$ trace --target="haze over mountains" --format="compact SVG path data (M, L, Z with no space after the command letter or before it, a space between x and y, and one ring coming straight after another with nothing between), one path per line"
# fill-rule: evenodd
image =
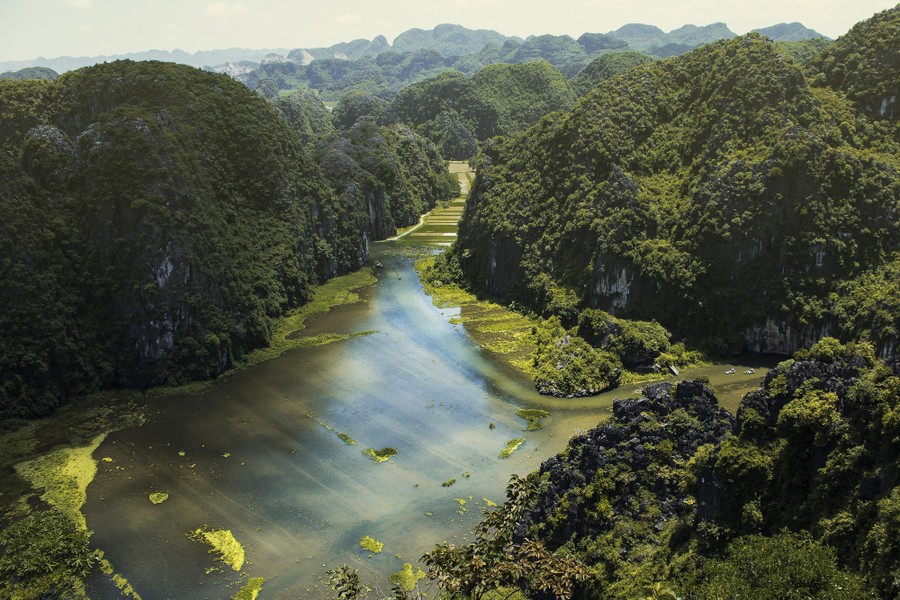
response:
M235 48L199 51L192 53L177 49L170 51L156 49L119 55L87 56L78 57L64 56L51 58L39 57L32 60L0 61L0 72L13 71L28 67L47 67L60 73L94 64L122 59L174 62L202 68L223 66L229 63L256 63L245 67L257 66L273 54L304 65L315 59L330 58L353 60L365 57L374 57L386 51L409 52L432 49L445 57L466 55L482 51L486 45L503 46L508 40L520 44L539 36L529 36L526 40L513 36L507 36L492 30L474 30L451 24L441 24L430 30L410 29L397 36L391 45L381 34L371 40L361 39L339 43L323 48L281 48L255 49ZM729 39L736 36L723 22L703 26L685 25L667 33L655 26L635 23L626 25L605 34L624 44L619 48L643 51L661 56L670 56L719 39ZM793 41L826 37L798 23L781 23L770 27L754 30L777 41ZM600 34L586 33L577 39L581 41ZM571 37L563 35L550 37L562 39Z

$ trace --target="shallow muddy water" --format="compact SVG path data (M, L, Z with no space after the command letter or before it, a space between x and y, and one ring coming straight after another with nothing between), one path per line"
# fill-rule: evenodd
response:
M143 427L112 433L93 455L101 461L84 509L93 542L143 598L228 598L250 577L266 578L261 598L328 597L331 593L321 579L328 569L347 562L371 584L388 593L387 576L442 541L464 542L487 500L501 502L511 473L525 474L562 449L573 434L605 419L614 398L633 396L635 385L590 399L560 400L540 396L516 374L508 372L484 356L460 326L449 323L456 310L435 308L421 289L410 258L396 244L376 246L371 260L383 262L378 283L364 295L367 301L339 308L308 323L314 332L376 332L326 346L297 350L219 382L203 395L155 400L156 419ZM247 561L239 574L221 563L187 535L198 527L229 529L247 550ZM736 375L724 375L730 364L682 372L682 376L708 375L714 385L736 397L758 384L765 370L759 365L736 365ZM542 430L525 433L526 422L515 414L519 407L544 408L551 413ZM107 578L91 580L91 597L120 598ZM378 465L363 450L395 447L397 455ZM384 543L384 551L374 556L358 545L366 534ZM507 441L521 436L527 440L509 459L498 458ZM157 506L149 501L149 493L167 491L170 499ZM349 435L358 445L348 445L337 434ZM749 366L757 367L754 374L743 374Z

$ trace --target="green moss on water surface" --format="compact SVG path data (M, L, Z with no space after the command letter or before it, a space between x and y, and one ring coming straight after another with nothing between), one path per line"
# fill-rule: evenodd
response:
M398 586L405 591L410 591L414 590L418 581L425 578L426 575L422 569L418 568L414 569L410 563L404 563L403 569L389 576L390 582Z
M397 450L391 447L387 447L380 450L369 448L363 451L363 453L372 458L378 463L385 462L397 454Z
M166 492L156 492L149 494L149 498L150 502L156 505L160 504L164 502L169 498L169 494Z
M442 487L449 487L455 484L457 480L455 479L457 478L453 478L441 483Z
M337 433L337 435L342 441L348 445L354 446L358 444L352 437L345 433Z
M534 431L542 429L542 419L549 417L550 413L544 410L538 409L523 409L519 408L517 412L520 417L526 420L527 424L527 431Z
M380 553L383 550L384 544L367 535L360 539L359 544L362 548L376 554Z
M256 600L265 582L265 579L261 577L255 577L249 579L245 585L232 597L232 600Z
M518 438L509 441L504 449L500 452L499 456L501 459L505 459L509 457L525 442L525 438Z
M101 572L109 578L119 591L123 597L135 600L143 600L137 592L126 578L120 574L115 572L115 568L109 560L104 557L102 551L97 551L101 557L98 565Z
M16 472L34 487L43 490L41 498L61 512L70 517L84 529L86 529L85 519L81 512L81 508L86 500L86 489L97 473L97 463L91 455L105 438L107 433L97 435L87 446L71 448L61 448L36 458L16 465Z
M199 528L190 532L189 536L192 540L204 543L210 547L209 553L217 554L219 560L230 567L235 571L240 571L245 561L245 548L239 543L230 530L218 529L207 529Z

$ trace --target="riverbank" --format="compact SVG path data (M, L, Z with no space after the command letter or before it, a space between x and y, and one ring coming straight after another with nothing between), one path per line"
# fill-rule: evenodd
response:
M99 465L110 466L115 462L111 457L95 458L94 453L108 435L123 430L142 426L157 415L156 406L161 399L177 396L202 394L228 378L296 349L320 346L373 332L305 332L307 321L341 306L360 303L362 291L377 281L370 267L354 273L333 279L315 288L311 299L307 304L282 318L273 334L270 346L253 351L217 380L146 390L123 390L99 392L73 401L44 418L30 421L14 430L0 434L0 514L0 521L8 525L19 521L29 515L57 511L70 520L78 531L89 532L82 509L87 499L87 490L97 474ZM123 597L140 598L127 581L105 557L99 564L109 587ZM36 592L27 581L12 589L17 593ZM75 585L71 594L79 595L84 585ZM48 558L47 573L58 572Z

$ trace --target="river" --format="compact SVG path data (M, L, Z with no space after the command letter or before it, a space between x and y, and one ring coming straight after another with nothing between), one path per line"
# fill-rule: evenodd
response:
M94 455L99 461L99 473L89 488L84 512L93 542L143 598L228 598L250 577L266 578L261 598L327 597L331 593L322 579L326 570L346 562L385 593L390 588L385 577L442 541L464 542L488 501L501 502L511 473L525 474L562 449L572 435L605 419L614 398L634 395L634 388L621 388L591 399L561 400L540 396L524 381L485 356L460 327L449 322L458 309L437 309L423 292L406 249L396 244L376 243L371 260L383 262L376 284L365 292L363 301L314 318L307 326L315 332L376 332L317 348L299 349L220 381L202 395L155 399L151 423L109 435ZM230 530L246 548L247 562L239 573L217 562L206 547L187 536L200 527ZM723 375L729 364L688 371L684 376L708 375L734 398L758 384L764 369L745 375L740 363L737 375ZM519 407L543 408L552 413L540 431L525 432L525 421L516 415ZM121 598L108 578L95 577L88 583L92 598ZM397 455L378 465L362 450L395 447ZM507 441L521 437L527 440L509 459L498 458ZM382 553L373 555L358 545L368 535L385 544ZM170 499L155 506L147 496L165 490ZM348 434L358 445L347 445L337 434Z

